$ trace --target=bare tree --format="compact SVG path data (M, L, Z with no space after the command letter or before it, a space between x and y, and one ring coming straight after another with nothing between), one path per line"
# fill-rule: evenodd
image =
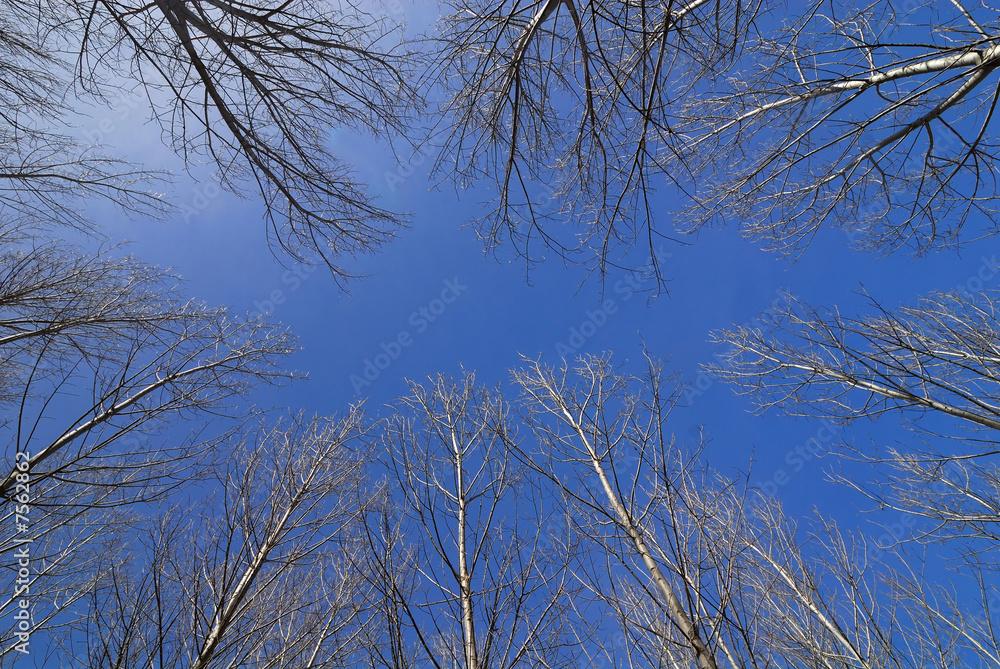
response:
M547 508L506 445L511 436L507 405L496 391L477 387L473 374L456 381L437 376L424 387L415 383L387 424L384 441L390 456L387 504L377 522L368 523L367 572L378 599L372 604L378 635L367 643L374 651L370 666L484 669L572 666L571 654L560 648L563 599L566 586L566 556L550 545L543 527Z
M53 223L89 230L93 227L77 209L84 198L101 198L115 203L129 213L140 215L155 215L163 212L163 202L150 189L160 175L103 154L98 147L87 147L70 137L63 124L72 111L72 104L67 98L68 70L56 51L57 47L46 39L49 30L40 22L40 11L29 3L5 3L0 21L0 202L3 206L3 222L6 226L16 217L19 226L30 227Z
M795 6L794 12L753 37L727 78L690 101L687 121L675 127L690 138L684 149L696 179L694 205L688 212L688 223L695 227L712 220L739 220L745 232L789 253L800 251L822 226L835 226L850 230L860 244L882 253L906 246L917 253L957 243L965 237L994 234L996 147L993 117L1000 89L994 70L1000 61L995 9L981 3L951 2L899 3L882 0L870 3L812 2ZM962 233L968 221L974 229Z
M957 567L951 589L928 578L927 560L909 555L892 574L892 592L911 619L923 625L924 635L913 635L914 646L929 656L963 656L963 664L994 667L999 659L995 630L1000 595L994 583L998 565L995 555L1000 521L996 499L999 477L997 463L997 343L1000 327L996 312L996 291L987 291L973 295L936 293L890 313L873 301L871 314L855 317L819 310L791 299L787 312L769 317L761 329L737 328L721 334L719 340L732 346L727 361L713 370L752 396L762 409L773 407L792 415L821 416L847 423L897 416L913 433L893 446L844 444L835 453L865 463L869 481L853 472L835 474L835 478L878 503L878 507L894 515L898 529L884 536L877 547L882 562L895 546L934 544L933 554ZM934 645L931 631L952 646L952 655Z
M329 151L331 133L339 127L382 134L402 128L405 106L414 100L404 72L413 63L400 52L398 27L390 19L369 14L359 4L302 0L255 7L227 1L134 3L99 0L81 2L12 4L5 13L5 30L0 51L12 57L5 61L7 90L1 92L0 141L5 150L0 169L0 195L19 205L16 211L84 226L86 222L65 205L63 196L102 194L131 209L147 212L162 208L159 197L147 191L152 174L98 154L96 149L79 146L52 128L65 121L74 102L91 99L108 100L116 91L140 89L170 144L188 165L207 158L221 186L243 196L258 191L264 201L270 239L298 260L312 259L317 251L338 277L346 276L336 258L373 249L391 236L404 218L378 206L346 165Z
M280 381L290 376L277 367L277 360L293 348L288 334L264 321L233 319L227 313L181 299L174 278L110 251L88 257L65 245L22 239L4 230L0 279L0 402L6 413L1 428L8 444L0 487L3 521L10 529L0 544L8 564L17 564L14 553L31 543L35 630L40 630L82 594L106 571L97 563L109 534L116 534L137 510L196 480L212 461L219 443L252 411L240 400L255 384ZM227 414L236 420L214 427L204 419ZM3 653L10 652L11 630L5 628ZM14 598L0 602L4 615L17 603ZM118 545L103 556L122 556ZM192 428L186 436L178 430Z
M925 556L880 547L864 535L843 533L834 523L818 517L805 539L774 499L748 488L745 477L733 478L707 466L700 448L692 452L666 433L669 413L680 395L679 385L663 377L658 363L650 362L648 372L637 378L612 369L607 359L585 357L573 368L550 369L533 362L515 376L525 393L526 419L537 438L535 467L574 502L574 524L592 548L580 551L572 573L584 582L594 607L586 612L589 620L614 621L620 632L610 644L595 633L580 640L594 666L805 667L914 667L930 665L996 666L1000 647L992 631L996 616L988 570L980 569L959 576L972 598L956 598L952 583L927 576Z
M63 126L81 101L108 99L116 90L140 88L172 145L186 162L207 157L223 186L242 195L256 187L264 197L273 238L297 259L318 251L339 277L337 257L371 249L391 235L401 218L376 206L345 165L329 152L330 133L337 127L378 132L397 129L409 94L391 20L366 14L359 6L306 1L256 7L226 2L136 4L92 2L8 4L0 21L0 253L0 401L9 450L0 481L1 519L13 529L0 544L8 565L17 565L25 545L30 545L30 597L3 597L0 610L8 624L0 635L0 663L18 659L18 622L12 614L29 602L32 633L59 635L78 621L82 602L124 603L141 595L173 596L174 615L191 616L190 633L203 634L204 645L189 659L203 666L227 651L245 658L280 652L287 666L301 666L300 623L323 616L324 602L286 601L292 611L283 623L284 646L217 647L229 627L237 627L246 593L238 589L206 630L198 608L207 591L185 602L186 585L144 578L154 569L215 568L209 592L244 567L244 554L195 554L185 566L179 563L184 540L221 550L204 523L194 534L169 524L151 534L146 550L125 540L128 528L142 525L159 504L197 490L210 467L242 465L250 457L229 451L227 440L255 410L245 405L248 392L261 383L278 383L291 376L276 365L294 346L284 329L182 299L175 278L107 249L91 254L34 236L50 222L95 231L75 206L98 195L138 215L162 213L161 198L148 190L157 175L70 140ZM178 621L156 619L156 629L139 629L152 620L141 603L115 607L117 623L95 614L84 620L114 629L104 649L88 661L130 664L140 651L124 641L137 634L143 644ZM336 563L292 571L304 583L335 576ZM268 518L245 518L240 528L248 550ZM281 493L283 483L247 480L260 498ZM337 629L304 633L325 648ZM294 535L301 538L312 520L299 517ZM288 546L285 527L276 539ZM121 638L118 622L131 627Z
M699 556L699 526L673 490L678 478L691 475L678 466L677 446L664 430L666 418L676 398L654 368L646 381L614 373L605 359L585 358L571 375L567 368L557 371L535 362L514 377L526 394L527 421L538 441L538 451L532 455L549 481L565 490L576 505L579 528L599 549L586 574L588 588L619 623L632 659L653 665L683 663L685 655L703 669L719 667L725 649L720 627L725 605L714 576L724 576Z
M11 448L31 454L28 461L35 482L51 479L68 484L77 473L104 469L103 459L153 456L154 448L145 453L116 452L110 446L124 435L153 431L168 418L226 409L226 402L246 392L254 382L283 380L289 375L275 367L278 358L292 350L292 339L280 328L261 321L246 321L180 298L173 278L129 259L116 259L110 251L90 258L59 244L43 244L33 247L6 246L0 284L0 367L4 373L3 400L17 415L4 426L11 435ZM0 482L0 494L8 497L17 474L11 454L9 471ZM113 482L121 496L128 481ZM52 414L65 417L53 423Z
M1000 511L995 494L1000 476L996 463L999 422L998 395L1000 322L996 313L997 291L987 291L974 295L937 293L891 313L874 304L872 315L856 317L821 311L792 299L786 312L769 316L761 329L738 328L721 334L718 339L732 347L726 364L713 370L751 395L762 409L772 407L794 415L822 416L845 422L897 414L916 434L907 445L875 450L852 447L846 454L882 465L874 485L843 479L847 483L865 491L882 505L925 520L919 536L948 542L968 558L990 551L1000 535ZM995 561L976 558L977 565L995 570Z
M435 42L436 69L448 95L443 125L444 149L436 167L440 174L452 174L463 184L483 177L496 193L491 210L478 222L480 234L492 248L508 239L529 264L550 252L602 274L637 246L655 261L654 247L670 232L657 224L651 195L661 184L678 183L676 114L697 83L737 57L759 9L759 2L614 2L580 3L569 0L490 3L464 0L452 3Z
M993 666L998 659L994 631L1000 597L994 584L998 564L995 555L1000 515L996 500L999 476L997 466L996 343L1000 327L995 313L996 293L991 291L976 295L936 294L891 313L875 305L873 314L856 318L817 310L793 301L787 313L774 317L763 330L735 329L719 337L733 347L728 364L715 371L754 395L761 407L773 406L793 414L826 416L847 422L896 414L914 431L914 437L887 449L850 446L840 454L874 465L869 481L840 474L838 478L905 520L911 531L890 536L888 543L935 543L936 552L957 563L968 597L934 589L918 561L903 564L909 571L897 573L896 589L910 606L933 597L939 606L934 624L944 626L943 634L984 666Z
M196 668L242 666L303 668L343 666L356 649L360 576L348 568L359 545L358 521L364 516L359 488L364 486L367 453L362 438L366 429L357 406L341 419L297 419L241 433L199 503L165 509L162 516L146 523L145 540L133 542L126 560L110 559L101 585L87 594L88 614L61 640L61 660L93 667L147 666Z
M89 614L67 626L60 652L69 660L96 666L293 666L440 667L577 666L584 660L596 666L851 667L994 666L1000 658L992 625L995 615L987 568L967 572L982 601L958 598L926 576L923 556L880 547L819 517L806 539L774 500L748 489L745 477L725 477L668 434L668 422L681 390L653 360L641 376L625 375L600 358L584 358L576 368L548 369L535 362L515 375L524 422L534 439L523 439L500 391L479 388L470 374L457 383L440 377L413 389L382 428L390 483L373 488L364 482L368 431L356 410L342 421L307 421L240 435L214 478L218 497L199 508L176 507L148 526L147 541L93 562L98 579L85 593ZM569 531L546 539L537 492L545 485Z
M712 369L747 391L753 391L761 408L776 406L793 415L828 416L846 420L877 416L894 410L916 418L933 411L949 415L984 433L984 446L994 439L989 431L1000 428L1000 412L995 405L998 358L994 347L1000 331L995 311L996 291L985 291L974 296L957 293L936 293L892 313L872 301L872 314L858 317L843 316L837 311L820 311L790 296L786 308L763 315L761 328L740 327L718 334L717 341L730 347L725 363ZM844 389L857 389L857 393L845 393ZM976 433L969 433L974 442Z
M601 272L638 244L652 250L656 238L673 234L655 215L653 192L663 185L682 199L678 229L691 232L711 223L738 220L747 234L785 252L799 253L822 226L844 227L860 245L881 253L905 247L919 253L994 232L996 147L992 124L998 86L994 72L1000 55L995 9L959 1L900 4L882 0L870 3L814 2L784 8L780 3L577 3L564 1L492 4L456 2L442 25L437 64L448 92L439 173L456 175L463 184L483 179L495 190L495 203L478 225L490 246L509 240L529 260L551 251ZM969 220L974 230L961 234Z

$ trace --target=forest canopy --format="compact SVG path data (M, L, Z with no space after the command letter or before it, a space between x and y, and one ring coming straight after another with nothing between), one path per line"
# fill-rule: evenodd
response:
M516 669L520 667L1000 667L998 592L1000 375L996 232L1000 19L995 8L969 2L689 2L449 1L417 31L436 7L350 0L286 0L253 5L227 0L6 2L0 15L0 423L8 444L0 477L0 559L6 596L0 598L0 666ZM245 252L242 270L211 286L214 295L235 295L269 271L255 244L285 273L250 310L214 305L175 272L130 252L116 220L146 231L151 220L183 233L207 274ZM738 232L740 249L764 249L804 279L750 319L716 329L694 387L672 358L669 343L723 303L735 314L750 311L764 281L717 231ZM755 443L746 408L772 421L804 419L819 436L784 459L789 469L823 457L829 505L785 495L786 469L761 479L749 454L755 444L783 451L781 439ZM479 292L492 268L473 276L450 273L456 258L466 262L463 226L472 226L478 250L515 264L516 280L567 273L580 290L491 304ZM187 175L116 143L82 119L121 100L138 110ZM875 268L898 292L839 298L840 281L794 263L804 257ZM282 394L331 361L363 372L343 375L356 394L332 411L323 387L306 408ZM682 249L705 246L719 281L651 300L683 275ZM222 202L193 218L170 190L208 171ZM984 254L957 287L925 291L967 247ZM545 352L515 349L524 331L543 332L557 315L573 322ZM729 452L684 417L693 406L732 430ZM404 373L434 336L451 371ZM349 304L350 321L323 323L322 345L295 336L329 314L328 303ZM641 344L593 350L638 313ZM394 273L391 300L367 291L371 266ZM416 266L448 272L418 306ZM369 178L388 154L402 166L389 183L394 199ZM462 358L471 339L485 347L488 370L467 369ZM879 528L837 513L858 503L872 510ZM229 239L212 249L209 217L225 218ZM392 376L403 390L382 406L376 390ZM350 336L379 351L370 359L348 353ZM742 399L703 397L719 381ZM304 308L277 313L297 290ZM917 269L893 277L900 256ZM405 329L382 317L401 308Z

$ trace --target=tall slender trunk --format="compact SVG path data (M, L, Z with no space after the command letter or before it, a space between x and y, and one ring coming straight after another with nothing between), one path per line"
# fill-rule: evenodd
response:
M577 423L569 411L563 406L563 413L583 443L609 502L618 519L618 523L628 534L636 551L642 560L655 585L664 598L668 612L694 653L699 669L719 669L714 654L708 647L668 581L660 569L644 540L642 532L635 524L608 478L602 462L581 425Z
M465 669L478 669L479 665L476 644L471 583L466 546L466 494L464 488L464 472L463 453L452 431L451 435L453 451L455 458L456 492L458 507L458 555L461 605L462 609L463 641L465 661Z

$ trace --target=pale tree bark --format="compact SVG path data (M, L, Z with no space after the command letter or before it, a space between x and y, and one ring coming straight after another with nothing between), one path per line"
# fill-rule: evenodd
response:
M901 248L920 253L997 231L992 221L998 193L990 175L996 166L996 140L993 119L1000 84L995 72L1000 59L994 9L977 2L931 2L910 6L882 0L860 6L839 2L816 2L798 6L749 43L727 80L688 100L688 120L675 126L689 138L683 149L694 176L690 187L695 199L684 220L691 230L718 220L738 220L745 233L777 250L800 253L823 227L844 228L856 245L884 254Z
M509 245L530 264L548 252L602 275L612 266L633 264L647 250L656 277L661 271L653 252L660 241L715 224L738 221L744 233L774 249L797 255L825 226L845 229L854 244L882 254L903 248L919 253L996 232L996 148L994 113L1000 90L996 73L1000 58L996 11L978 2L895 3L887 0L864 4L819 1L787 6L773 2L578 3L553 1L525 3L453 3L437 38L437 72L448 93L444 122L436 127L445 147L436 165L439 174L457 176L462 184L484 181L495 193L494 206L477 221L488 246ZM662 187L679 205L669 228L657 215L657 193Z
M111 446L125 435L139 436L154 431L165 419L209 411L223 412L257 383L280 383L290 376L275 365L280 358L293 350L293 341L283 329L261 320L249 321L183 299L173 284L177 280L128 258L118 259L109 251L90 258L69 247L54 244L35 246L4 245L5 271L0 277L0 373L4 375L2 402L16 413L3 427L11 433L11 448L30 453L27 461L37 484L56 477L67 484L76 473L108 466L101 458L140 458L143 454L118 451ZM60 420L49 426L53 401L76 394L74 402L59 407ZM0 481L0 491L6 496L17 472L11 456L9 470ZM89 397L71 390L78 383L89 389Z
M523 372L515 373L516 382L525 390L530 426L548 451L537 455L556 462L573 462L582 467L575 473L583 478L582 468L589 469L596 478L596 494L584 483L582 492L573 492L574 496L599 516L613 522L628 541L629 549L619 560L626 560L629 553L640 562L660 599L667 618L679 634L679 643L688 649L699 667L716 669L721 649L707 645L706 639L714 635L711 623L697 606L693 611L691 596L683 600L662 569L668 569L681 584L681 593L691 595L686 562L691 556L677 553L678 561L663 563L664 553L652 547L657 541L641 519L647 511L635 507L637 488L621 489L631 475L620 462L630 447L639 446L629 455L642 457L644 448L667 447L660 439L667 438L659 431L666 406L658 406L652 421L646 425L632 423L651 419L650 415L642 416L640 407L628 396L627 382L621 377L614 375L602 360L591 359L583 361L579 373L580 386L567 377L567 370L557 374L536 362ZM639 438L650 440L639 444L630 443L632 427L637 429ZM549 471L550 480L557 483L561 480L559 469ZM599 546L605 550L613 550L610 542ZM613 413L619 405L624 414L617 416ZM672 643L671 638L662 638L664 646Z
M377 636L369 640L376 666L499 669L534 666L572 666L571 654L564 646L561 611L566 585L567 555L556 552L544 529L545 505L506 446L511 435L507 405L496 391L477 387L471 374L459 380L435 377L425 385L411 384L411 393L400 401L386 427L384 442L389 455L389 484L384 509L369 526L366 572L378 597L372 604Z
M359 589L363 581L348 566L359 547L357 525L365 510L356 505L363 500L365 449L361 445L365 429L357 407L341 419L297 418L241 434L231 446L230 458L206 491L211 496L199 506L165 508L161 518L146 522L143 542L132 542L129 558L109 565L110 575L88 595L89 614L60 640L63 658L87 662L89 666L147 666L197 668L237 666L300 667L349 666L349 659L357 650Z
M719 339L732 347L727 362L714 371L751 395L761 408L774 407L789 414L825 417L846 423L898 417L913 435L883 449L860 440L842 444L833 453L866 464L867 477L860 478L848 467L834 478L874 500L889 519L884 534L868 543L880 563L898 555L898 565L887 577L901 616L922 627L923 634L911 634L912 653L936 662L996 667L999 656L995 630L1000 595L995 586L998 563L994 555L1000 534L1000 509L996 503L998 484L998 376L996 292L988 291L974 295L937 293L891 312L874 303L868 314L853 317L816 309L792 299L787 312L770 317L761 329L738 328L722 334ZM928 576L927 560L919 547L932 545L931 556L955 566L953 583L937 583Z
M663 378L658 364L650 361L648 373L635 377L613 369L607 359L586 357L573 368L550 369L532 361L514 376L522 390L526 421L537 438L534 452L521 451L553 485L567 493L577 530L592 543L572 568L596 606L587 614L620 624L623 641L604 643L597 634L581 640L591 657L619 666L818 667L910 667L939 665L994 666L998 645L990 635L994 605L987 570L969 571L959 579L982 603L949 597L957 582L927 573L932 560L915 553L883 548L862 533L846 534L830 521L818 516L807 532L798 529L774 499L750 489L746 478L725 476L704 463L704 451L688 449L665 433L670 410L680 397L680 386Z
M64 625L76 615L73 606L104 578L115 561L130 560L119 539L147 506L162 501L183 485L196 485L217 456L221 442L255 411L245 405L245 395L258 384L280 383L290 377L277 366L294 344L285 331L265 322L231 319L226 312L187 301L177 291L175 278L106 249L90 257L67 245L40 242L6 230L0 236L3 269L0 273L0 404L6 413L0 427L8 444L0 480L4 523L13 530L0 541L0 551L8 560L30 540L34 627L41 635L49 625ZM4 653L10 652L11 628L3 627ZM0 610L13 616L14 599L3 600ZM15 532L15 513L22 516L23 532ZM30 511L17 510L25 503Z
M788 414L825 417L847 423L895 414L916 434L912 445L876 449L858 446L845 449L843 455L879 465L874 482L843 480L849 485L866 492L882 506L922 519L920 530L911 538L942 539L984 569L993 561L977 558L1000 537L1000 512L995 495L1000 477L996 463L1000 409L997 381L1000 377L1000 358L996 345L1000 332L996 311L997 291L986 291L973 295L936 293L891 313L873 302L870 314L854 317L817 309L791 299L788 310L768 317L761 329L738 328L721 334L718 339L731 347L726 363L713 371L751 395L760 408L775 407Z

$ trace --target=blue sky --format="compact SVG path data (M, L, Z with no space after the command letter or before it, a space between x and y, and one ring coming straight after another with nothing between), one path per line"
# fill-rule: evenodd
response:
M808 303L854 313L866 302L859 292L863 287L890 309L932 291L977 286L974 280L984 260L998 251L991 240L967 244L957 253L940 253L917 259L901 254L882 259L850 249L844 232L824 230L806 252L794 261L765 252L739 236L736 222L662 247L668 294L652 299L650 280L612 268L603 287L556 260L533 267L528 284L523 264L504 255L487 255L468 223L481 211L486 191L434 188L427 177L428 157L395 157L385 143L341 132L333 138L334 147L381 196L381 205L410 212L413 225L376 253L347 265L366 277L349 283L344 293L326 272L274 256L267 245L260 203L218 191L208 171L193 167L193 178L161 143L157 127L145 123L144 103L135 100L95 111L80 121L81 137L98 139L152 165L170 167L177 177L166 195L182 209L165 222L126 221L97 204L91 209L110 239L131 239L130 251L146 262L173 268L185 281L186 293L211 304L225 304L240 312L268 310L298 336L302 350L291 358L289 366L309 374L309 380L254 398L260 404L332 414L364 396L373 412L405 391L405 379L474 369L482 383L502 382L522 354L557 364L569 346L577 353L614 352L616 361L641 365L643 345L692 385L691 405L675 411L673 428L680 437L694 438L702 427L711 441L705 456L718 468L745 470L754 460L753 482L777 481L774 488L790 509L849 515L844 489L824 482L822 461L805 457L802 449L811 437L828 434L821 422L752 413L749 401L699 371L718 352L708 341L713 330L751 321L786 290ZM841 434L846 439L907 439L891 416L876 425L857 425ZM658 195L660 217L668 220L675 196L665 185Z
M603 291L594 279L580 286L584 273L554 260L533 268L528 286L523 264L486 254L467 223L475 216L487 193L431 188L424 163L390 189L384 175L410 172L394 162L390 152L369 138L338 138L339 150L382 195L386 204L412 212L412 227L375 254L350 264L368 277L351 282L343 293L325 271L273 256L266 244L259 203L215 192L210 181L199 182L179 176L171 198L198 211L183 210L165 223L107 221L108 235L129 237L131 252L146 261L172 268L185 279L187 293L212 304L226 304L239 311L269 311L298 335L302 349L289 360L292 368L309 373L309 380L256 397L258 404L332 413L365 396L373 412L405 391L405 379L472 369L485 384L501 383L522 354L557 364L568 346L578 353L614 352L616 361L641 364L643 344L691 384L690 405L673 413L674 429L680 437L694 438L702 427L711 441L705 456L719 468L745 470L754 459L753 481L778 481L778 493L790 509L845 513L843 489L824 482L821 461L802 457L801 447L825 428L819 421L752 414L750 402L699 371L719 351L708 342L712 330L753 320L786 290L812 305L837 306L847 315L863 307L862 286L890 308L929 292L968 284L996 247L991 241L967 245L960 254L937 254L916 260L903 254L881 259L849 249L847 235L833 230L819 235L807 252L794 262L762 251L739 237L734 225L685 239L687 245L663 242L668 294L652 299L652 281L622 270L611 270ZM847 438L906 439L891 416L875 426L858 425L843 433ZM670 193L661 193L662 216L669 216Z

